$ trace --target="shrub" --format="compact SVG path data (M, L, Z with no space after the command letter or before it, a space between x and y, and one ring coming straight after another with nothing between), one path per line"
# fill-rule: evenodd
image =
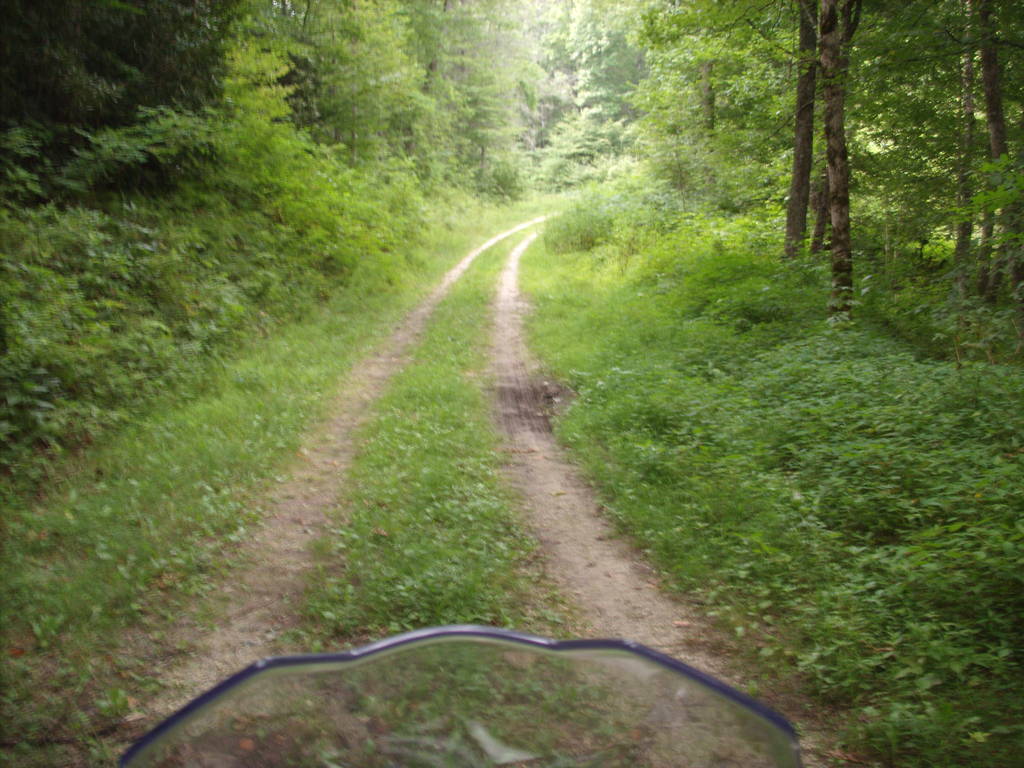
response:
M144 114L139 125L97 133L67 166L49 179L83 196L79 204L0 208L0 326L3 330L0 370L0 468L10 469L31 458L36 447L52 449L89 439L152 394L199 371L211 357L276 322L301 315L315 303L357 277L367 291L401 280L403 269L396 244L413 239L423 216L422 198L411 170L401 165L365 170L348 169L336 152L318 147L287 123L270 123L250 113L190 115L159 109ZM105 188L122 184L126 173L175 181L155 199L136 194L108 198Z
M502 158L492 163L486 170L478 173L477 188L482 194L493 199L505 201L516 201L522 198L526 190L526 182L519 165L514 158Z

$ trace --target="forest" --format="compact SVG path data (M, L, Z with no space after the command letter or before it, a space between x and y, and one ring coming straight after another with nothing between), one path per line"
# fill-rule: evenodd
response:
M555 434L595 488L607 517L652 561L668 591L695 596L751 671L751 691L794 690L820 710L835 743L823 765L1004 767L1019 761L1024 739L1024 154L1024 3L991 0L9 0L0 39L0 561L3 669L0 756L12 766L107 764L158 682L128 650L136 632L162 633L180 607L215 592L238 542L260 523L256 500L325 412L338 377L435 283L457 254L519 217L549 214L541 241L523 257L528 340L548 375L572 394L555 419ZM458 446L407 454L382 421L353 466L353 530L378 532L404 481L389 475L396 455L477 473L464 482L482 543L470 554L437 547L438 562L491 562L471 583L429 566L465 593L456 609L419 584L399 598L371 535L341 533L318 547L298 640L321 647L439 623L523 624L558 633L511 598L528 546L491 512L512 504L495 475L489 423L477 394L440 386L441 377L476 378L476 322L466 310L428 340L455 368L423 375L420 396L396 390L388 407L461 429ZM484 314L483 290L462 302ZM456 481L438 480L421 507Z

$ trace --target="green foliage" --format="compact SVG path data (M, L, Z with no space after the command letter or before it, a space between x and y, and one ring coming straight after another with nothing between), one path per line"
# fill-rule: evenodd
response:
M791 324L799 321L812 323L822 317L823 305L820 298L827 279L823 266L809 262L780 263L773 252L777 242L778 220L763 213L730 219L691 215L678 219L672 232L647 247L642 279L652 284L658 294L684 316L700 316L740 331L754 331L758 335L777 335L781 338L792 331Z
M543 63L548 76L541 84L542 102L536 110L542 123L534 135L534 145L538 150L537 178L544 188L559 191L598 181L605 181L622 171L633 143L633 133L628 126L636 116L630 97L645 72L643 53L629 41L636 18L632 7L588 0L583 2L552 6L549 12L552 17L543 40Z
M4 647L21 650L13 668L5 670L3 709L4 742L27 744L55 736L78 745L91 733L121 719L124 699L116 690L136 685L148 662L145 657L118 655L116 660L133 674L119 673L104 650L120 629L148 617L154 621L167 604L205 592L209 579L228 561L228 548L247 538L257 523L259 507L249 494L267 483L294 452L300 436L334 393L334 384L364 348L381 336L411 298L408 291L360 297L345 292L305 324L288 327L216 370L205 364L203 379L175 389L146 414L96 443L78 470L68 461L51 474L43 503L30 494L5 497L2 606L5 616ZM431 258L434 272L444 259Z
M407 210L414 191L398 183L393 204L366 196L342 215L336 201L357 195L361 181L337 176L317 187L301 166L264 187L263 211L230 206L207 191L189 198L207 208L184 226L174 220L179 209L126 207L118 218L77 207L63 212L51 207L0 218L0 249L4 274L2 315L5 351L0 372L5 383L2 422L6 434L2 462L12 468L41 440L52 447L93 437L100 428L120 420L132 404L199 370L203 359L252 332L306 311L310 301L355 275L368 286L397 280L399 265L392 256L366 262L376 253L382 256L404 232L374 232L373 218L389 207L395 224L418 220L419 210ZM301 185L309 194L304 199L289 196Z
M528 258L525 278L539 312L531 333L543 356L579 393L559 428L601 489L611 514L647 548L681 588L700 591L739 636L757 638L751 649L781 674L801 673L823 698L852 709L849 743L899 765L1006 765L1022 743L1015 686L1022 670L1020 624L1024 543L1024 503L1018 479L1024 475L1024 378L1016 367L953 364L918 358L908 346L869 328L830 327L821 320L824 275L820 267L776 264L769 219L717 220L693 216L657 246L641 250L624 273L620 262L579 254Z
M932 356L1003 360L1021 355L1019 273L1021 218L1019 158L1022 101L1020 48L1000 45L998 53L1009 155L989 164L989 120L977 51L982 39L977 4L911 1L897 5L864 6L863 21L847 51L852 66L843 84L847 94L844 116L851 168L853 262L858 294L855 311L888 328ZM642 10L637 41L645 50L648 72L632 99L643 113L637 121L638 149L648 174L670 184L690 203L737 214L787 203L793 148L793 113L798 68L797 17L801 3L775 4L694 1L686 4L655 3ZM1014 4L992 3L997 38L1019 36L1024 18ZM819 191L825 151L815 146L811 187ZM996 220L995 233L981 231L985 219ZM821 96L817 95L815 126L820 126ZM962 222L970 229L957 235Z
M601 121L596 113L591 111L573 114L560 122L551 132L550 143L540 151L537 175L543 187L550 190L561 191L583 186L589 183L607 181L622 173L623 167L629 162L622 157L632 141L623 122Z
M201 172L216 152L216 119L213 113L198 114L161 107L140 109L136 123L124 128L107 128L92 132L79 131L88 144L73 151L73 156L54 177L55 192L83 196L103 190L114 189L165 188Z
M423 228L426 188L438 199L453 182L496 199L515 200L525 193L524 159L512 150L516 105L530 53L512 29L512 9L504 3L441 8L379 0L365 4L311 3L301 12L292 4L246 4L244 20L236 18L236 3L98 3L61 15L46 3L24 7L16 19L18 45L40 37L55 41L43 50L60 62L49 69L16 61L4 64L2 132L0 138L0 269L4 276L0 309L0 431L4 436L0 468L32 476L51 452L91 440L155 392L188 378L242 339L296 316L345 285L374 291L400 281L408 266L401 248ZM490 66L495 49L508 50L505 71Z
M1010 361L1020 356L1017 310L1012 300L1011 263L1004 259L990 258L988 266L999 276L1002 290L988 300L977 293L979 263L972 261L957 263L953 241L940 231L925 235L911 244L886 247L883 235L881 243L873 240L880 233L876 230L864 236L864 241L879 249L866 251L860 260L859 285L855 305L861 317L910 343L920 353L940 359L954 359L960 361ZM882 221L889 212L869 208L861 219L866 225L884 230L886 225ZM1009 244L1014 238L1001 232L993 241Z
M612 246L625 259L669 232L675 225L679 209L679 200L658 184L640 176L621 175L609 184L590 186L584 189L564 212L547 223L544 234L546 246L556 253L593 250L605 245Z
M556 253L590 251L600 245L610 241L614 222L614 210L606 205L600 205L598 200L590 198L574 205L563 214L549 222L545 229L544 237L547 247Z
M481 194L495 200L510 202L514 202L522 199L526 192L526 181L521 168L522 158L514 157L508 157L496 161L478 175L477 188Z
M0 465L26 475L40 460L36 447L53 449L93 439L103 428L121 421L135 404L175 382L197 374L210 358L249 335L306 312L312 303L356 280L367 291L399 281L407 265L397 246L414 238L422 222L424 206L411 169L399 162L379 165L372 175L348 167L344 153L320 147L279 117L288 116L287 90L276 83L282 69L282 57L242 44L231 52L232 71L226 83L232 109L189 113L164 108L142 111L136 124L86 134L87 144L45 182L48 186L102 203L102 207L10 207L0 214L0 268L5 276L0 321L4 330L0 424L5 436ZM113 199L113 189L164 189L162 199ZM6 134L23 155L35 152L31 134L16 131Z
M42 160L41 149L46 140L47 133L37 126L13 126L0 133L0 169L4 175L0 179L0 201L10 201L14 203L23 203L43 197L45 192L41 185L39 173L26 167Z
M627 120L636 116L631 97L636 86L645 73L643 52L634 45L630 38L636 24L635 9L628 4L603 2L599 0L589 0L570 4L570 18L565 43L577 77L575 102L578 108L595 113L601 122L613 122Z
M354 5L334 2L309 4L300 17L284 8L261 9L260 20L275 28L290 56L280 79L290 87L289 100L295 123L304 128L320 143L344 145L350 165L371 163L401 151L403 143L410 139L416 123L424 121L424 102L419 88L422 77L409 53L409 32L396 3L377 0Z
M645 48L649 72L636 91L634 101L643 114L638 121L641 153L652 176L663 180L692 200L732 212L759 208L769 201L776 202L783 194L792 134L783 128L782 115L792 114L789 96L793 70L792 59L787 55L794 42L796 3L768 8L749 3L720 3L699 1L679 8L657 4L644 10L638 38Z

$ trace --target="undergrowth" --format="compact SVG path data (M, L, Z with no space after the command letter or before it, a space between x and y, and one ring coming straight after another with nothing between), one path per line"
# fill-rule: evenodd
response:
M565 234L594 214L585 217L551 228L546 251L534 249L524 262L526 285L537 311L530 326L532 341L548 364L579 393L557 430L588 469L615 519L647 548L680 589L697 590L764 664L782 674L801 674L815 694L850 711L847 744L897 766L1007 766L1024 743L1019 685L1024 642L1018 618L1024 610L1024 373L1012 366L940 361L867 325L829 325L824 319L825 276L820 266L804 263L780 264L757 216L722 221L682 216L625 268L606 236L588 253L572 250L585 238Z
M395 160L369 170L349 168L342 150L321 146L279 117L287 114L284 95L265 71L238 63L226 86L233 106L196 112L166 108L142 110L135 125L82 134L84 143L62 167L44 162L30 132L19 129L0 134L0 149L18 135L24 161L35 158L43 166L33 178L42 202L24 206L11 188L0 185L0 477L17 486L43 481L50 457L94 441L107 429L123 423L156 392L202 375L212 359L226 354L243 340L299 318L343 288L377 290L400 281L409 264L405 245L424 230L427 213L424 190L409 168Z

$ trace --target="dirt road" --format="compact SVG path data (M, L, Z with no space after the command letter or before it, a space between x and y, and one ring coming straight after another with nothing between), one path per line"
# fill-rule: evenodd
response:
M548 418L550 401L559 390L538 377L538 366L525 347L522 325L526 306L516 287L520 258L536 237L534 232L513 250L501 275L495 300L492 351L495 413L508 445L507 478L523 498L523 517L542 546L545 571L576 611L590 636L627 638L652 646L737 685L742 683L723 662L720 636L696 607L667 596L658 589L658 576L601 516L597 499L554 441ZM541 217L504 232L467 254L427 299L402 321L376 355L357 365L343 383L329 419L309 439L291 476L274 490L265 524L244 546L242 567L221 595L230 607L211 627L194 613L183 617L169 633L191 648L186 655L171 658L153 674L168 684L158 696L142 705L140 727L151 723L255 659L290 650L279 641L283 632L298 626L307 573L312 566L311 543L322 530L328 511L335 507L354 454L353 434L370 418L371 405L408 358L436 306L479 254L503 239L543 221ZM811 758L809 766L825 764Z
M234 575L221 596L230 605L211 627L195 613L184 616L169 632L181 647L191 647L187 656L168 659L152 673L167 685L159 695L142 706L140 724L150 723L176 709L206 689L255 660L283 651L278 639L287 630L298 625L307 573L312 566L311 543L321 532L328 511L336 505L354 452L353 434L369 419L372 404L407 360L436 306L480 254L505 238L543 221L542 216L500 233L466 255L443 279L436 289L402 321L375 355L356 365L341 386L329 419L314 432L300 453L301 459L287 480L274 489L264 524L246 543L240 557L246 565Z
M537 377L538 366L529 355L524 342L522 324L525 307L517 288L519 259L536 235L529 236L513 251L501 276L497 292L492 356L498 417L510 449L509 477L524 499L528 519L547 556L549 574L577 604L593 631L600 636L632 639L681 658L720 677L726 673L701 636L702 625L684 605L663 595L656 586L657 575L637 557L631 548L616 537L609 524L600 516L597 499L555 442L547 416L554 387Z

